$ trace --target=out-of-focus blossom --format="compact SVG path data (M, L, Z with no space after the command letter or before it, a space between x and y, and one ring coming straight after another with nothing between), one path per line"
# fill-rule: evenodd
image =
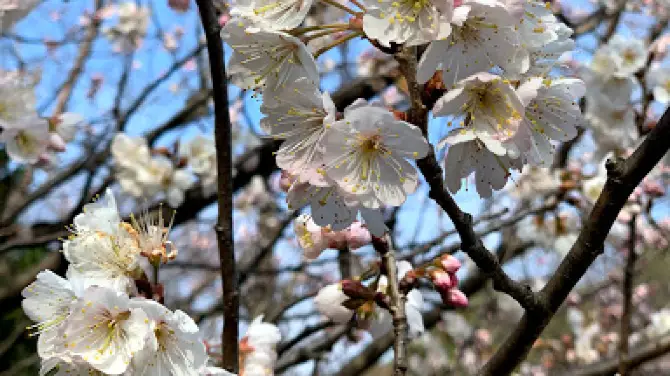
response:
M26 16L36 7L42 2L39 0L0 0L0 29L3 34L11 30L13 26Z
M670 68L656 65L647 74L647 88L652 91L655 100L663 104L667 104L670 103Z
M113 45L113 49L118 52L127 53L134 51L140 47L146 34L149 22L149 18L150 12L148 8L139 6L134 2L129 1L122 4L118 7L118 21L116 25L104 29L103 32Z
M240 366L241 370L240 374L259 376L272 376L275 365L277 359L276 346L281 339L281 334L279 330L274 324L262 322L263 316L259 316L248 327L247 332L240 342L240 350L241 354Z

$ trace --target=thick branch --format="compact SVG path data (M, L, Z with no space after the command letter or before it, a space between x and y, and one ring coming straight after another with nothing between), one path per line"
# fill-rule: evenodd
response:
M603 252L604 241L620 211L634 189L667 152L670 147L670 111L666 110L656 127L650 132L645 140L628 159L607 162L608 180L588 219L582 229L576 242L570 251L540 294L547 303L550 311L532 311L526 312L517 327L501 346L481 372L481 375L509 375L525 357L534 342L539 336L569 293L585 273L594 260Z
M218 189L218 222L215 227L219 251L223 287L224 317L224 323L222 339L223 359L222 367L232 372L238 372L238 337L239 303L233 236L233 214L232 155L232 146L231 127L228 106L227 84L222 41L219 33L220 29L215 8L211 0L196 0L205 32L208 48L213 90L215 113L215 139L217 159Z

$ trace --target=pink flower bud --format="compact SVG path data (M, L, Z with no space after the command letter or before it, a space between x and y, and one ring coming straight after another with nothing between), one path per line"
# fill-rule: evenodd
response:
M353 250L360 248L368 244L372 241L371 235L367 228L362 226L361 222L355 221L345 233L347 243L349 248Z
M431 280L434 285L439 292L446 291L453 288L457 286L457 280L450 274L442 270L436 269L438 270L432 270L429 274Z
M50 133L49 138L49 147L54 150L60 152L61 152L65 151L66 147L66 145L64 141L61 136L56 133Z
M443 255L440 259L440 266L448 273L455 273L460 269L462 265L460 261L455 257L449 254L445 254L447 255Z
M455 307L467 307L469 303L466 295L461 291L455 288L454 288L441 295L444 303L451 305Z

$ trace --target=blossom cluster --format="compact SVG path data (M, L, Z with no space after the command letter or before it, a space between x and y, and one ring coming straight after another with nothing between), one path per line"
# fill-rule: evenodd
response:
M129 1L120 4L116 10L118 17L118 21L115 25L107 27L103 30L104 35L108 38L113 45L113 49L117 52L124 53L129 53L141 47L144 38L146 34L149 23L150 11L148 7L139 6L134 2Z
M63 244L63 253L69 264L65 279L48 270L38 274L36 281L25 288L22 294L24 311L36 324L32 326L38 338L38 353L42 361L41 375L51 372L57 375L75 374L114 375L195 375L228 374L223 370L207 365L208 355L198 326L187 314L179 310L172 311L161 304L162 288L157 281L152 285L142 267L143 262L157 267L177 257L177 250L168 239L171 223L166 223L160 213L156 218L145 213L138 218L131 216L131 223L122 221L112 194L109 190L105 196L94 203L86 205L83 212L75 217L71 235ZM282 337L275 325L264 323L260 316L250 326L243 340L246 359L242 368L250 374L266 374L254 370L272 369L276 359L275 346Z
M196 180L192 172L187 169L178 156L171 155L166 149L151 150L146 139L140 136L136 137L129 136L124 133L120 133L114 136L111 146L111 151L116 169L116 177L123 190L135 197L154 197L161 194L166 198L169 205L176 208L183 203L186 191L194 185ZM213 140L200 136L192 142L185 145L182 150L194 173L204 176L203 184L212 185L215 179L215 157Z
M40 117L37 113L33 82L27 75L16 72L0 72L0 120L0 127L3 131L0 135L0 143L4 144L5 151L14 162L33 164L40 162L47 165L55 162L54 152L63 152L66 148L66 143L72 141L78 128L82 125L83 119L80 115L73 113L67 113L57 114L49 118Z
M547 166L553 161L554 141L565 141L575 137L582 118L577 100L586 90L581 80L558 76L555 71L562 53L572 50L571 30L556 18L547 4L538 1L506 2L479 0L459 3L426 1L406 3L383 1L365 5L353 1L361 11L351 11L346 23L302 26L312 2L263 0L240 2L231 6L230 13L234 18L228 21L222 31L222 37L234 51L229 62L230 78L235 85L262 93L262 128L273 138L284 140L276 156L278 166L293 177L287 198L290 208L311 207L313 222L336 231L346 229L360 215L373 235L380 236L386 231L379 208L401 205L418 186L418 173L409 161L424 158L430 149L423 130L401 119L383 105L359 99L339 113L328 93L320 92L318 69L315 58L328 49L356 37L364 37L381 47L427 45L419 61L415 79L428 90L435 85L450 89L432 107L434 117L446 119L448 133L437 146L449 146L445 162L447 187L453 192L459 190L463 179L475 173L475 184L480 195L487 197L505 185L512 169L521 169L524 164ZM338 36L315 50L312 43L318 38Z

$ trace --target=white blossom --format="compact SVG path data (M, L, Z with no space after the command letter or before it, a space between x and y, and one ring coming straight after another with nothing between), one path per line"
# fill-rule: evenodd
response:
M139 165L144 165L148 163L150 159L150 150L144 137L131 137L124 133L117 133L112 140L111 151L115 164L123 168L134 169Z
M85 287L93 285L107 286L120 291L134 292L134 279L140 277L141 273L138 262L140 251L135 235L135 231L129 224L121 222L112 192L108 190L103 198L97 204L90 204L84 207L84 212L75 217L72 236L63 243L63 254L70 263L67 273L68 279L81 277L85 282Z
M405 304L405 311L407 318L407 322L409 329L409 335L413 338L422 334L425 330L421 310L423 306L423 297L421 293L418 289L412 289L407 295L407 300ZM407 261L396 261L398 281L404 277L406 273L413 269L413 266ZM384 326L388 326L391 325L391 318L388 312L383 309L378 316L377 320L382 321ZM379 281L378 288L378 292L388 293L388 280L386 276L382 276Z
M312 5L313 0L239 0L231 7L230 14L233 16L239 16L251 21L251 29L270 31L289 30L301 25Z
M170 206L177 207L183 203L186 191L195 184L194 176L184 168L175 168L174 163L166 157L161 155L158 155L151 158L147 166L138 166L136 172L137 180L143 188L144 195L152 196L160 193L164 193Z
M645 329L647 335L652 338L657 338L666 334L670 331L670 309L664 308L657 312L653 313L649 316L650 321L649 325Z
M43 358L49 358L60 352L61 348L57 345L61 343L59 330L70 315L72 303L77 299L77 295L81 293L78 286L73 286L71 282L62 278L49 270L38 273L35 281L22 290L23 299L22 307L27 316L37 323L33 327L39 335L37 347L38 354Z
M0 72L0 127L5 128L19 124L24 119L37 116L35 108L36 103L36 99L33 85L30 79L24 75L17 72Z
M647 47L645 43L642 39L630 37L625 37L621 35L615 35L609 40L608 45L614 54L620 56L620 65L615 73L615 75L622 77L634 75L638 71L646 65L648 53Z
M647 74L647 82L648 88L653 94L655 100L663 104L667 104L670 103L670 68L654 65Z
M68 113L70 112L57 115L53 117L49 120L50 130L52 133L58 135L65 142L69 142L73 140L77 131L83 123L84 119L82 115L75 113Z
M0 28L3 34L11 30L14 25L25 17L36 7L42 2L39 0L0 0Z
M452 145L473 140L477 140L493 153L499 156L504 156L512 145L507 143L516 133L525 112L522 102L508 81L498 76L487 73L479 73L464 80L437 101L433 109L434 117L453 116L453 120L448 123L449 127L458 120L459 129L454 129L440 142L440 146L447 144ZM517 156L518 156L519 151L515 150Z
M395 119L392 113L380 106L368 104L364 101L360 101L344 110L344 119L336 122L329 127L323 140L324 150L324 173L334 180L345 191L355 196L362 206L373 209L379 208L383 205L398 206L405 202L407 195L415 192L418 182L417 170L405 159L419 159L425 157L429 147L419 128L409 123Z
M522 164L521 159L513 159L506 155L497 155L489 150L479 139L475 139L466 142L453 144L449 147L445 156L445 181L448 189L453 193L459 191L462 186L463 179L474 173L475 186L478 194L482 197L491 197L493 190L499 190L504 187L511 173L511 169L521 170Z
M47 150L50 138L48 121L36 116L20 119L17 123L4 124L2 132L0 135L0 142L5 143L5 148L8 155L15 161L21 163L35 163Z
M442 80L449 86L473 74L480 72L486 72L497 66L506 71L522 73L528 70L529 64L527 52L522 49L518 33L515 29L515 20L508 12L504 5L495 1L482 0L464 2L461 6L454 8L451 33L447 38L431 42L419 61L417 72L417 80L422 83L426 82L432 77L436 70L442 70Z
M141 299L135 299L130 302L130 307L140 309L148 316L153 334L149 336L148 344L132 358L133 372L139 375L170 375L197 376L207 360L207 356L204 344L200 338L198 327L190 317L180 310L172 312L162 305L151 300Z
M287 84L291 84L301 77L305 77L315 84L319 81L318 70L313 57L301 40L286 33L264 30L252 32L245 29L250 24L242 19L236 18L227 22L221 33L223 40L228 43L234 51L229 61L229 73L234 84L245 89L263 88L264 90L277 91Z
M261 120L261 126L265 132L276 138L285 140L277 152L276 158L277 166L304 181L308 172L308 168L320 162L322 156L321 141L327 127L335 121L336 109L328 93L321 93L315 85L306 78L300 78L287 89L272 96L266 96L260 111L268 116Z
M317 225L309 215L301 214L294 222L294 226L293 226L295 235L300 246L304 252L305 257L308 259L315 259L320 255L322 251L328 248L328 241L322 234L321 227Z
M150 13L149 8L145 7L139 6L133 1L127 1L118 6L118 23L114 26L105 28L103 32L108 39L113 43L113 48L119 52L128 53L140 47L144 37L145 37L149 23L149 19Z
M184 143L180 147L180 154L187 159L188 165L195 174L200 178L203 185L211 185L216 183L217 172L216 155L216 147L213 138L199 134L192 139Z
M354 311L341 304L350 299L348 296L343 293L341 283L333 283L321 288L314 299L314 303L318 311L322 314L326 316L334 322L339 323L346 323L353 317Z
M413 289L407 293L407 300L405 306L405 312L406 314L410 337L416 337L422 334L425 330L421 310L423 307L423 297L421 292L417 289ZM408 272L414 268L408 261L397 261L398 280L402 280L406 274Z
M271 376L277 359L276 348L277 343L281 340L281 334L278 328L274 324L262 322L263 316L258 316L250 325L245 336L240 343L240 347L245 349L240 366L242 370L240 374L258 376Z
M391 0L379 0L369 6L367 11L363 17L363 29L367 36L378 41L383 45L389 47L391 42L410 46L422 44L435 40L447 38L451 30L450 22L453 10L453 2L449 0L438 1L426 0L405 0L401 1Z
M62 356L60 357L55 357L44 359L42 361L40 372L40 376L50 375L51 376L103 376L104 374L78 357L73 357Z
M525 106L525 115L518 132L514 137L514 141L520 149L524 151L525 159L530 164L548 167L553 162L554 148L550 141L568 141L577 136L577 127L581 126L584 122L578 102L578 98L582 97L586 90L584 82L578 79L561 78L554 80L536 77L528 80L518 88L517 92Z
M62 331L62 335L65 342L63 346L69 355L79 356L91 366L107 374L118 375L126 371L133 355L144 348L147 338L151 333L150 319L142 309L132 307L130 298L124 293L112 290L106 287L92 286L87 289L79 300L73 305L71 313Z

